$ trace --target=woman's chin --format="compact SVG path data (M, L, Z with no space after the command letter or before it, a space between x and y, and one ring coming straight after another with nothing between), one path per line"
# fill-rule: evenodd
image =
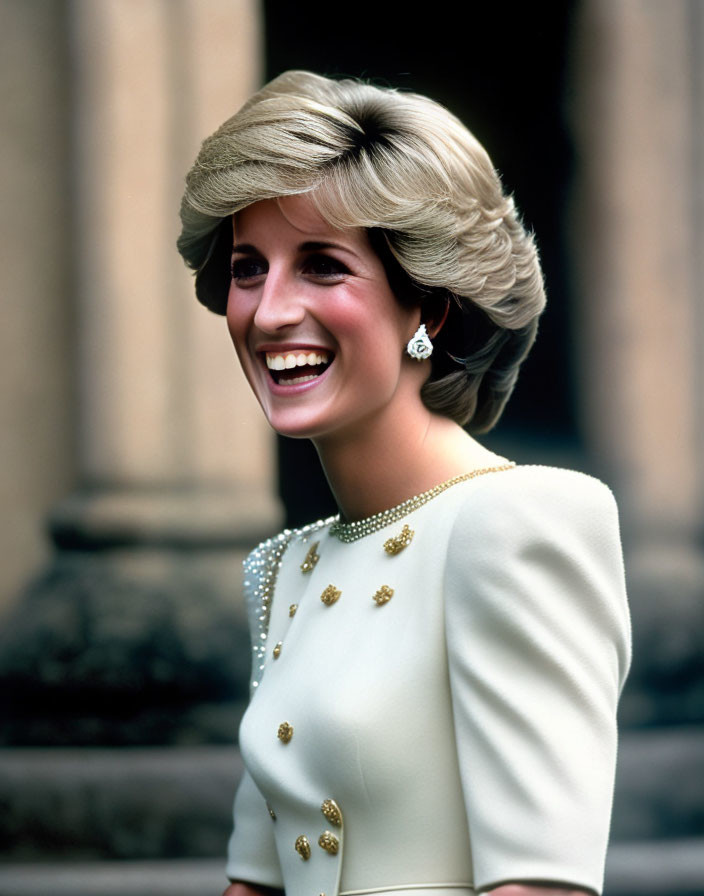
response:
M270 410L266 414L268 423L277 434L285 437L302 439L306 438L311 439L323 434L325 428L322 421L311 417L311 415L291 410L284 412Z

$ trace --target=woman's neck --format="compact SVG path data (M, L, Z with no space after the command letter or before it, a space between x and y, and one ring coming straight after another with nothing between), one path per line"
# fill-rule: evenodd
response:
M431 413L423 407L423 412L400 420L391 417L375 427L357 427L352 433L326 440L314 440L329 484L337 502L342 518L349 521L361 519L393 506L450 478L503 460L484 448L451 420Z

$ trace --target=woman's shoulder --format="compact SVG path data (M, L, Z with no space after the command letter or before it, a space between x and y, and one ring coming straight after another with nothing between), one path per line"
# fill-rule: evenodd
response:
M467 489L453 523L448 545L448 563L450 568L481 569L502 565L506 568L524 569L527 562L532 568L537 563L549 562L554 565L567 562L581 566L597 564L609 566L612 576L623 577L623 561L618 510L611 488L597 478L571 469L532 465L520 465L503 473L482 478L473 489Z
M581 631L593 630L595 637L616 646L616 679L622 684L630 659L630 633L623 557L616 502L610 489L600 480L575 470L541 466L518 466L481 484L465 497L454 524L448 547L446 574L446 604L449 613L466 613L476 627L482 619L489 625L532 632L544 624L572 623Z
M474 528L480 525L483 530L495 526L504 531L527 527L532 529L538 521L542 521L542 527L551 523L560 524L572 519L588 528L592 523L601 524L617 521L618 512L613 492L603 481L591 475L571 469L542 465L517 465L511 469L477 479L466 492L457 519L459 528L469 525Z
M557 491L565 495L572 494L585 497L594 496L613 496L608 485L594 476L574 469L538 464L517 464L507 470L501 471L501 475L482 476L477 479L477 483L486 491L490 493L512 495L517 499L549 494Z

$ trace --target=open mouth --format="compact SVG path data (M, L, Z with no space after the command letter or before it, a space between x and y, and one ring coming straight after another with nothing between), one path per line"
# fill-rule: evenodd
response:
M297 385L315 380L332 364L332 354L326 351L300 350L280 353L266 352L265 357L266 365L270 375L277 384L287 386Z

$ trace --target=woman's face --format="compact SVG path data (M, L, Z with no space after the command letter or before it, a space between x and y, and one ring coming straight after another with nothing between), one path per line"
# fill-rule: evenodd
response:
M391 291L381 262L372 249L364 229L337 230L328 225L304 195L255 203L235 215L232 275L227 311L228 328L246 376L272 427L283 435L320 439L379 420L382 416L402 411L400 401L419 396L419 364L405 355L403 349L419 324L420 310L401 306Z

